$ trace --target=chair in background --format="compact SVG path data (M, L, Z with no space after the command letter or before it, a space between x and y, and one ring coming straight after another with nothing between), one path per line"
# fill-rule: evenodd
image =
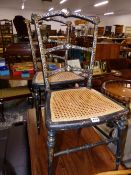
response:
M125 125L126 116L128 112L127 108L124 107L111 100L100 93L96 91L91 88L93 69L95 55L97 36L97 32L98 24L100 20L98 17L92 17L86 16L76 13L63 9L65 10L59 11L55 11L47 13L42 15L41 19L37 16L33 16L36 27L39 43L41 57L43 69L43 74L44 78L46 99L45 100L46 104L45 105L45 119L46 125L48 132L47 144L48 148L48 175L52 174L53 169L52 169L54 157L82 150L84 150L112 142L116 143L117 147L116 156L116 165L117 169L121 161L121 148L123 140L122 141L122 136ZM89 21L94 25L94 34L93 45L91 51L91 55L90 64L88 70L87 83L87 87L83 88L74 88L63 90L51 90L51 83L48 78L46 63L46 49L43 45L42 38L40 32L39 21L46 18L55 16L60 16L65 18L72 17ZM117 131L117 135L115 138L109 137L107 139L96 142L98 143L89 144L85 144L81 146L70 148L66 150L63 150L59 152L54 152L56 137L56 133L61 130L70 130L96 126L103 123L109 122L110 121L114 121L116 125ZM75 46L70 45L70 49Z
M10 44L14 42L13 31L13 27L12 20L4 19L2 20L0 20L0 44L1 52L0 50L1 54L5 55L4 54L6 50L6 47Z
M58 65L59 65L57 70L50 72L50 76L49 80L53 89L61 89L73 86L73 88L75 84L78 83L78 84L84 82L84 77L78 75L74 73L71 69L73 69L73 67L69 66L67 62L69 55L69 51L70 47L68 48L69 45L67 44L70 44L70 34L71 22L66 23L57 19L53 18L48 18L50 19L43 18L39 23L39 24L41 35L42 38L46 38L45 40L42 40L43 46L44 44L46 48L48 42L54 42L58 44L63 44L51 48L47 48L46 58L47 60L50 56L55 59L59 59L62 60L65 66L64 68L61 68L61 64L57 63L55 64ZM40 128L40 119L41 113L40 115L41 107L41 89L45 89L45 85L42 71L39 71L38 69L37 62L37 58L33 42L31 32L31 28L30 23L27 19L26 21L29 37L30 43L32 51L32 55L34 64L34 68L36 72L33 82L35 94L36 109L37 127L39 132ZM53 21L61 23L67 26L67 33L66 42L53 40L47 38L43 36L43 32L41 32L41 26L42 22L41 21ZM65 56L63 57L59 56L56 52L62 51L61 50L65 52ZM87 48L82 47L84 48L82 49L87 51ZM80 47L76 45L77 49L80 49ZM36 15L34 15L33 18L36 16L39 17ZM69 69L68 71L66 70Z
M18 40L22 42L23 40L23 42L28 41L29 41L28 38L28 33L27 28L25 22L25 18L22 16L19 15L15 16L15 18L13 20L14 25L17 33Z

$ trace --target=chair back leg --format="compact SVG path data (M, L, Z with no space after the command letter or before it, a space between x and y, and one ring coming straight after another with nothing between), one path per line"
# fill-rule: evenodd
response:
M56 138L55 140L55 131L48 131L48 138L47 142L48 150L48 175L52 175L52 168L54 156L54 152L55 142Z

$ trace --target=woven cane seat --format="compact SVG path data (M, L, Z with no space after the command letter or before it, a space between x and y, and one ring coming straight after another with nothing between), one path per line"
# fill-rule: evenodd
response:
M72 72L57 72L59 73L55 73L55 74L50 76L49 78L49 82L51 83L55 83L58 82L59 84L59 82L74 81L80 81L84 80L84 78ZM44 83L43 79L43 75L42 72L38 72L35 77L33 82L35 83L33 84L42 84Z
M102 87L102 88L105 94L116 99L117 100L121 101L122 102L130 102L131 96L131 81L127 80L113 80L109 81L104 82L103 86Z
M104 96L100 93L92 89L93 90L90 90L86 88L82 88L80 89L76 89L64 90L60 91L52 92L50 101L51 115L51 121L54 122L68 121L81 120L88 119L92 117L99 117L112 114L113 113L119 112L124 109L124 108Z

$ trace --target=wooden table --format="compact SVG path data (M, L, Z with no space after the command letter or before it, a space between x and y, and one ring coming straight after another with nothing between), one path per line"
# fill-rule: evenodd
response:
M98 75L94 75L93 78L92 85L93 83L93 88L94 88L100 91L101 89L102 84L106 81L113 80L131 80L131 69L122 69L118 71L122 74L118 76L113 73L103 73Z

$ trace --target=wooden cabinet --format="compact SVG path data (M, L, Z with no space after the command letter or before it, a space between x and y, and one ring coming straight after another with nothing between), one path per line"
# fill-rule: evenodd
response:
M104 27L98 27L98 36L103 36L104 32Z
M99 43L98 42L96 49L96 58L95 56L96 60L102 60L111 59L115 59L119 58L120 54L120 44L110 43L106 43L108 44L102 43L103 44Z
M123 33L123 25L115 25L115 35L119 35L119 34Z
M2 52L4 53L6 49L6 46L7 48L8 44L13 43L13 28L12 21L11 20L3 19L4 20L0 20L0 48L2 48Z

